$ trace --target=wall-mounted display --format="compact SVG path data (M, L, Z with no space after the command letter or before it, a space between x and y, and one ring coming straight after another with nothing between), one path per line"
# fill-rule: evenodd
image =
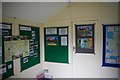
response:
M23 57L22 56L20 63L21 61L21 71L23 71L27 69L33 67L31 66L35 66L35 65L40 63L40 36L39 27L34 27L26 25L19 25L20 36L27 36L29 40L28 45L29 43L29 53L27 57L25 56L28 54L24 54ZM48 32L49 34L49 29Z
M57 28L46 28L46 35L52 35L57 34Z
M45 61L50 62L65 63L69 63L69 59L67 58L69 58L68 51L68 27L56 27L52 28L54 27L50 27L48 28L44 28L44 43L45 47L44 45L45 53ZM54 29L49 31L51 32L49 32L48 29L52 29ZM53 33L55 34L50 34ZM49 35L47 34L49 33Z
M119 54L120 50L119 51L120 48L120 41L119 43L120 39L120 25L119 24L113 25L115 24L111 25L103 25L103 66L114 67L120 67L120 52Z
M83 25L75 25L75 32L76 32L75 36L76 38L75 37L76 43L76 53L87 53L92 54L90 53L94 54L94 24L87 24Z
M6 67L3 67L3 72L2 72L2 79L5 79L11 76L14 75L14 72L13 69L15 68L13 67L13 60L9 59L9 61L6 62L5 60L5 55L6 53L4 52L4 42L6 41L4 40L4 36L9 36L7 40L9 40L13 38L10 38L10 36L12 36L12 24L11 23L0 23L0 30L1 32L0 32L0 38L1 38L0 40L2 40L0 41L0 45L2 48L1 48L2 53L0 57L0 60L1 60L0 65L2 65ZM8 68L8 65L10 65L11 64L12 67L11 68ZM8 55L9 56L9 54ZM1 43L2 42L2 43Z
M57 46L58 44L58 36L46 36L46 41L47 45L45 46Z

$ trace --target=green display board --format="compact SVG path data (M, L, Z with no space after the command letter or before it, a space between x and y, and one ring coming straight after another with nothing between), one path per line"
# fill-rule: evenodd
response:
M22 36L27 36L29 40L29 56L28 56L21 58L21 71L25 70L35 65L40 63L40 43L39 28L38 27L34 27L23 25L19 25L19 29L21 37Z
M4 40L3 36L12 36L12 24L6 23L2 23L2 34L1 32L2 36L2 66L4 66L4 68L1 68L4 70L2 75L2 79L5 79L13 75L14 75L14 70L13 72L14 66L13 65L13 61L11 61L5 62L5 59L4 54L5 56L4 49Z
M69 63L68 58L69 58L68 53L68 27L56 27L52 28L44 28L44 43L45 49L44 47L45 53L45 61L50 62L65 63Z
M2 79L5 79L13 75L14 75L13 70L14 69L13 65L13 61L11 61L3 63L6 64L6 73L3 74L2 77L3 75ZM10 67L9 68L9 66L10 66Z

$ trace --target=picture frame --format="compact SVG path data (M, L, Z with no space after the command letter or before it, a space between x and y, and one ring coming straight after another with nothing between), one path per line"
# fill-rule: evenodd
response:
M94 25L96 24L90 24L76 25L75 23L75 34L76 48L76 52L74 53L83 53L94 54Z

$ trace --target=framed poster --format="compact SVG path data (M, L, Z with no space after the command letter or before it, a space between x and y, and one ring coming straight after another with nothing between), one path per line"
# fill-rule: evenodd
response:
M76 41L76 53L90 53L94 54L94 24L87 24L83 25L75 25L75 33L76 31L75 35L76 39L75 37Z
M103 25L103 62L102 66L115 67L120 67L120 53L118 52L120 52L119 48L120 50L120 42L119 44L120 38L120 25L116 24L117 25Z

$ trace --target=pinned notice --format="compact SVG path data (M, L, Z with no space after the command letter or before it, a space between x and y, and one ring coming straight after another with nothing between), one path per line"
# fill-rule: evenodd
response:
M61 37L61 46L67 46L67 37Z
M59 28L59 35L67 35L67 28Z

